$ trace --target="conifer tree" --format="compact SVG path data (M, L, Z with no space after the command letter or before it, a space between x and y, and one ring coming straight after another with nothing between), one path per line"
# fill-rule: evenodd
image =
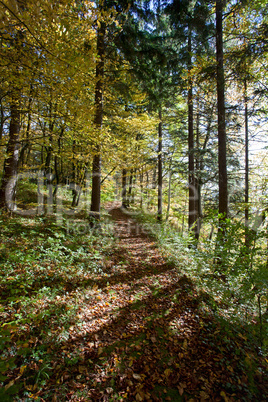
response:
M228 216L228 193L227 170L226 147L226 133L225 110L225 83L223 59L223 29L222 25L223 13L223 0L216 0L216 49L217 71L217 98L218 120L218 158L219 180L219 207L220 221L224 221ZM221 225L221 231L224 232L224 229Z

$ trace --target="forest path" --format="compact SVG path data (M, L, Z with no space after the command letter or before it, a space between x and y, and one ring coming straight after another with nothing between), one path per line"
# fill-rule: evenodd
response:
M138 223L133 215L127 214L115 205L106 207L111 217L103 221L101 231L82 233L85 228L89 228L88 221L78 220L70 224L71 229L60 228L50 221L12 219L4 228L2 255L5 259L10 253L9 262L3 262L1 274L6 273L0 286L1 305L0 318L4 323L0 329L0 348L3 353L0 368L0 401L14 401L13 396L18 392L18 400L25 401L33 398L39 401L111 402L116 401L265 401L268 394L265 378L265 362L256 351L256 343L250 341L249 332L243 329L241 324L230 323L224 317L224 310L215 308L218 302L212 295L201 293L189 277L184 274L185 267L189 273L192 261L187 253L176 266L165 259L156 240L147 234L146 226Z
M104 269L107 273L107 279L101 279L91 310L87 305L87 320L86 331L89 347L88 356L94 364L93 386L89 394L92 400L179 401L203 401L207 400L220 401L235 401L247 397L247 384L248 380L239 366L239 357L236 352L238 346L222 339L220 326L214 320L212 315L203 312L202 303L192 282L184 275L180 274L178 268L166 262L160 252L155 241L145 233L141 225L118 207L109 212L114 221L114 232L117 239L117 245L112 254L107 258Z

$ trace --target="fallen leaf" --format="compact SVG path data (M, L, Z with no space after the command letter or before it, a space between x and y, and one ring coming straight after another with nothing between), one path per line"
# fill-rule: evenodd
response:
M14 380L10 381L6 386L5 384L5 390L7 390L12 386L13 386L15 381Z
M166 369L164 372L165 375L168 379L169 375L173 372L172 371L171 369Z
M142 380L142 377L138 374L133 373L133 378L137 380Z

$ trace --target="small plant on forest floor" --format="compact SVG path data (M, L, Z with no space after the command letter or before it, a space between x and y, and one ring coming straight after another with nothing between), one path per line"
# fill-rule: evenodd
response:
M266 317L268 309L268 275L266 249L267 236L266 227L256 232L250 231L250 249L246 252L244 242L245 226L239 222L228 220L226 224L226 240L220 251L223 267L218 270L215 264L215 253L219 252L214 241L206 240L201 240L198 247L188 247L193 240L187 236L183 236L167 224L148 225L151 229L151 233L157 240L162 248L164 256L176 265L181 272L186 273L197 285L201 295L208 295L203 300L213 311L229 320L248 325L259 344L267 348L268 323ZM152 222L152 216L139 213L138 218L140 222Z

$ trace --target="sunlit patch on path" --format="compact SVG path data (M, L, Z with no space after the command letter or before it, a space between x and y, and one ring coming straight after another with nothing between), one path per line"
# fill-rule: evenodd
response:
M117 230L115 234L118 238L117 245L104 270L106 274L106 282L94 287L79 313L77 325L72 328L72 337L70 348L79 344L84 356L80 365L86 368L88 382L84 386L85 393L90 400L131 400L142 401L219 400L234 401L246 396L248 379L239 367L239 356L236 352L235 344L227 344L221 339L220 328L213 320L213 316L203 315L199 305L198 294L193 284L183 273L183 267L175 267L167 263L152 238L144 234L133 222L129 223L129 217L118 208L110 211ZM237 380L241 384L237 393Z

